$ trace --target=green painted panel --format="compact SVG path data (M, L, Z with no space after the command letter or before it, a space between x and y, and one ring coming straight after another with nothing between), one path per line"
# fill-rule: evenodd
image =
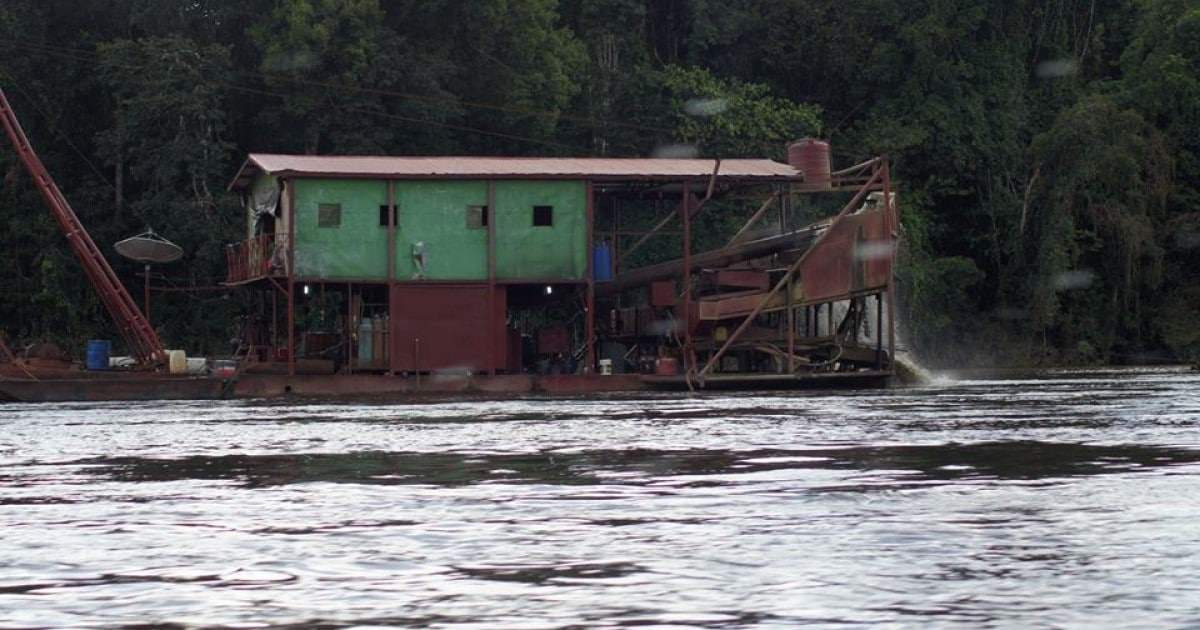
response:
M495 209L488 212L488 220L494 221L497 241L497 278L503 280L576 280L585 278L587 262L586 184L579 181L499 181L495 183ZM487 227L479 220L478 209L488 203L487 181L395 181L397 216L396 245L396 279L463 280L487 280ZM296 234L296 275L325 278L386 279L387 273L388 230L379 224L379 206L388 204L386 182L375 180L298 179L295 183L297 225ZM540 207L548 225L534 225L535 207Z
M497 181L496 188L497 277L502 280L531 279L582 279L586 277L588 253L586 203L586 184L581 181ZM551 225L534 226L534 207L551 207Z
M295 247L296 275L327 278L387 279L388 228L379 226L379 206L388 204L386 182L374 180L297 179L295 183L296 241ZM340 206L340 216L336 226L322 227L318 224L321 204ZM331 208L326 208L326 221L330 224L333 214Z
M397 181L395 185L398 216L396 273L399 280L406 280L421 277L432 280L487 280L487 228L476 221L474 228L468 226L468 213L471 206L479 207L487 205L487 183L482 181ZM424 249L424 274L420 273L414 251L418 246Z

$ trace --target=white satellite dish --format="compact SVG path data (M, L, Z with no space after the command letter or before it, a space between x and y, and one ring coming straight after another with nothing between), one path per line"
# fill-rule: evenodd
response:
M148 230L142 234L122 240L114 244L116 251L123 256L147 265L153 263L157 264L173 262L179 260L183 254L182 249L175 244L156 234L152 230Z

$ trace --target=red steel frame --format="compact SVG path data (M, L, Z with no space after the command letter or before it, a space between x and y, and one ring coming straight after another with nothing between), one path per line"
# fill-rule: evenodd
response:
M0 115L10 140L38 188L44 200L121 334L138 360L144 364L161 364L165 362L166 354L164 347L149 321L140 310L82 224L31 145L4 93L0 89Z
M777 294L786 287L788 291L788 351L790 368L794 369L793 281L805 261L828 232L817 238L760 300L755 308L717 351L701 366L697 361L690 326L685 325L681 361L685 377L703 382L726 352ZM871 190L883 190L885 210L884 227L895 239L898 222L892 207L889 170L886 158L877 158L835 174L843 185L859 189L854 197L832 221L842 218L860 203ZM693 269L691 217L703 209L713 194L720 167L719 160L707 183L707 195L695 203L692 198L693 181L682 180L682 197L675 211L667 215L646 237L659 231L678 213L682 224L681 234L683 239L682 276L684 284L681 297L683 313L690 313L693 299L690 280ZM592 257L588 255L586 279L584 283L586 364L588 373L594 370L596 346L595 315L597 286L595 282ZM287 342L290 350L296 347L295 315L297 278L294 273L294 248L287 247L286 287L279 287L287 298ZM497 287L506 284L496 277L496 248L495 221L488 221L488 272L486 306L486 313L494 313ZM782 222L789 209L786 196L777 191L767 199L730 243L734 243L778 201ZM291 243L295 237L295 205L293 181L288 178L285 182L286 199L287 239ZM395 224L389 226L389 264L387 284L392 295L400 288L395 273ZM595 238L594 180L587 180L587 210L588 242ZM488 372L494 374L497 366L496 353L502 340L496 338L496 331L488 329ZM894 312L894 281L890 277L885 288L889 313ZM488 180L488 209L495 211L495 180ZM888 316L888 349L894 354L894 317ZM288 357L289 375L296 375L296 352L290 351ZM397 372L400 355L392 352L388 372ZM388 180L388 204L394 206L394 181ZM614 250L614 262L619 262L618 254Z
M729 334L723 345L711 355L705 365L698 369L694 366L686 374L690 377L695 376L702 384L705 377L710 374L722 357L735 343L774 297L786 287L790 287L796 274L808 259L810 255L832 230L827 230L819 235L803 254L790 266L785 273L761 299L759 303L743 320L739 327ZM836 223L859 205L871 190L882 188L884 200L884 223L893 240L897 235L897 222L892 205L888 162L886 158L877 158L868 162L843 172L870 169L870 174L855 195L832 220ZM894 303L894 274L890 274L885 289L888 296L889 318L889 354L894 357L895 333ZM684 267L688 270L689 248L685 231ZM789 350L794 343L794 326L789 331ZM690 346L690 336L686 343Z

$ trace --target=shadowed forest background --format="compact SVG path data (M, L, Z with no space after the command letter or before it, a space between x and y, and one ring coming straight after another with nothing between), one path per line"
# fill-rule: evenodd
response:
M242 217L226 187L248 152L420 155L651 156L664 147L689 146L699 157L784 157L786 142L808 136L830 139L836 169L880 153L890 155L906 238L901 281L907 344L931 366L1124 362L1200 359L1200 6L1192 0L908 0L471 0L6 0L0 7L0 82L42 159L131 292L140 296L140 265L117 258L110 244L150 228L185 248L185 261L155 269L154 320L168 346L186 343L190 353L225 353L243 298L237 292L184 290L215 285L225 277L225 244L242 239ZM0 158L0 329L17 344L46 339L71 347L82 339L117 335L32 183L6 142Z

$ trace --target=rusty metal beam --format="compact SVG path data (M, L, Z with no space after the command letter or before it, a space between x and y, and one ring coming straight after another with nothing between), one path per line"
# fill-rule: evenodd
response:
M147 365L161 365L167 362L167 354L161 341L146 315L140 310L81 222L32 146L4 92L0 89L0 120L19 159L26 169L100 299L112 318L113 322L140 362Z
M727 243L727 246L733 245L739 241L744 234L764 216L769 209L780 197L780 193L777 191L767 198L761 206L747 221L739 230Z
M683 184L683 197L678 207L666 216L653 228L632 245L617 261L617 266L636 251L650 238L662 230L680 212L680 208L687 208L690 202L689 183L686 179ZM699 213L711 199L714 193L719 170L721 165L721 160L717 159L714 163L713 171L710 175L705 197L699 201L685 218L689 218Z
M596 284L595 280L594 257L595 238L594 223L595 216L594 199L594 184L589 180L586 184L587 191L586 198L586 224L587 236L586 241L591 247L586 258L586 273L585 322L586 356L587 366L586 373L594 373L596 369L595 292Z
M815 240L807 250L791 265L783 276L768 293L764 295L759 306L746 316L742 323L727 339L722 347L710 357L705 366L697 373L697 377L702 380L713 368L724 354L737 340L774 296L785 286L789 284L793 276L815 248L831 230L826 230L817 236ZM852 210L857 208L866 196L871 185L878 180L884 179L887 170L876 168L870 179L833 219L835 223L844 217Z

